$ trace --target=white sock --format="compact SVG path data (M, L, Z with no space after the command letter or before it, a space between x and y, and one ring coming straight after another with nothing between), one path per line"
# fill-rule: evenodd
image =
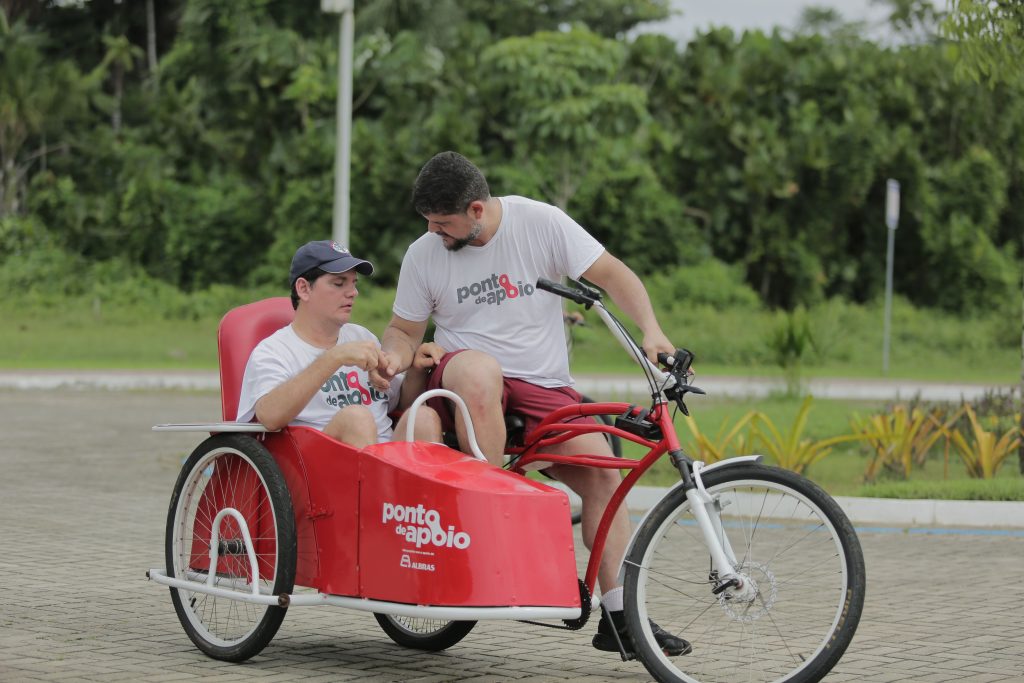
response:
M601 596L601 604L609 611L623 611L623 599L622 595L623 591L623 587L618 587L605 592L603 592Z

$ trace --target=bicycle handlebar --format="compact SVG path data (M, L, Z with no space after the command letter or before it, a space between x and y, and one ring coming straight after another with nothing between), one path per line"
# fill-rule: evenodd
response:
M575 287L569 287L540 277L536 282L536 287L583 305L588 309L595 307L599 316L629 355L644 367L662 391L672 387L677 383L676 377L661 370L647 358L645 354L625 332L617 321L603 304L601 294L597 290L573 281Z
M579 304L583 305L588 309L596 303L601 301L601 294L594 289L580 284L578 289L569 287L556 283L544 278L537 279L536 288L547 291L571 300Z

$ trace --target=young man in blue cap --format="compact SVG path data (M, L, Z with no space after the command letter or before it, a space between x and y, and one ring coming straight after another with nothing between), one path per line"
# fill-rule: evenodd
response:
M290 425L312 426L356 448L393 439L393 429L389 413L410 403L423 390L427 372L445 352L434 343L420 344L411 367L399 383L393 381L386 391L379 391L370 385L370 373L385 364L377 337L365 328L350 322L360 275L368 276L374 271L371 262L357 258L337 243L325 240L310 242L297 249L290 268L291 300L296 312L293 322L264 339L251 353L243 377L237 420L244 421L257 420L271 430ZM425 406L417 411L416 440L441 442L441 430L437 413ZM397 425L398 434L405 434L405 415Z

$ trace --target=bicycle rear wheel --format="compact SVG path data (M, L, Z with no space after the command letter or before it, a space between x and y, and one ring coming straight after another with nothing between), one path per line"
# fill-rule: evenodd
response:
M812 683L820 680L838 661L852 639L860 618L865 592L865 572L861 548L852 525L835 502L814 483L789 471L752 464L741 464L709 472L702 477L720 515L722 530L736 558L736 570L757 590L749 600L738 599L727 592L712 594L712 563L684 492L676 489L651 511L625 561L625 619L639 658L658 682L714 683L732 681ZM661 651L653 637L649 620L693 643L692 654L671 658Z

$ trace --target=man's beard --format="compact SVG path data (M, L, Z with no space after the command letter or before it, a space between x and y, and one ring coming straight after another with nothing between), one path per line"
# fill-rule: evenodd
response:
M449 245L445 245L447 250L452 251L459 251L470 243L478 238L482 231L482 223L475 223L469 234L463 238L452 238L453 242Z

